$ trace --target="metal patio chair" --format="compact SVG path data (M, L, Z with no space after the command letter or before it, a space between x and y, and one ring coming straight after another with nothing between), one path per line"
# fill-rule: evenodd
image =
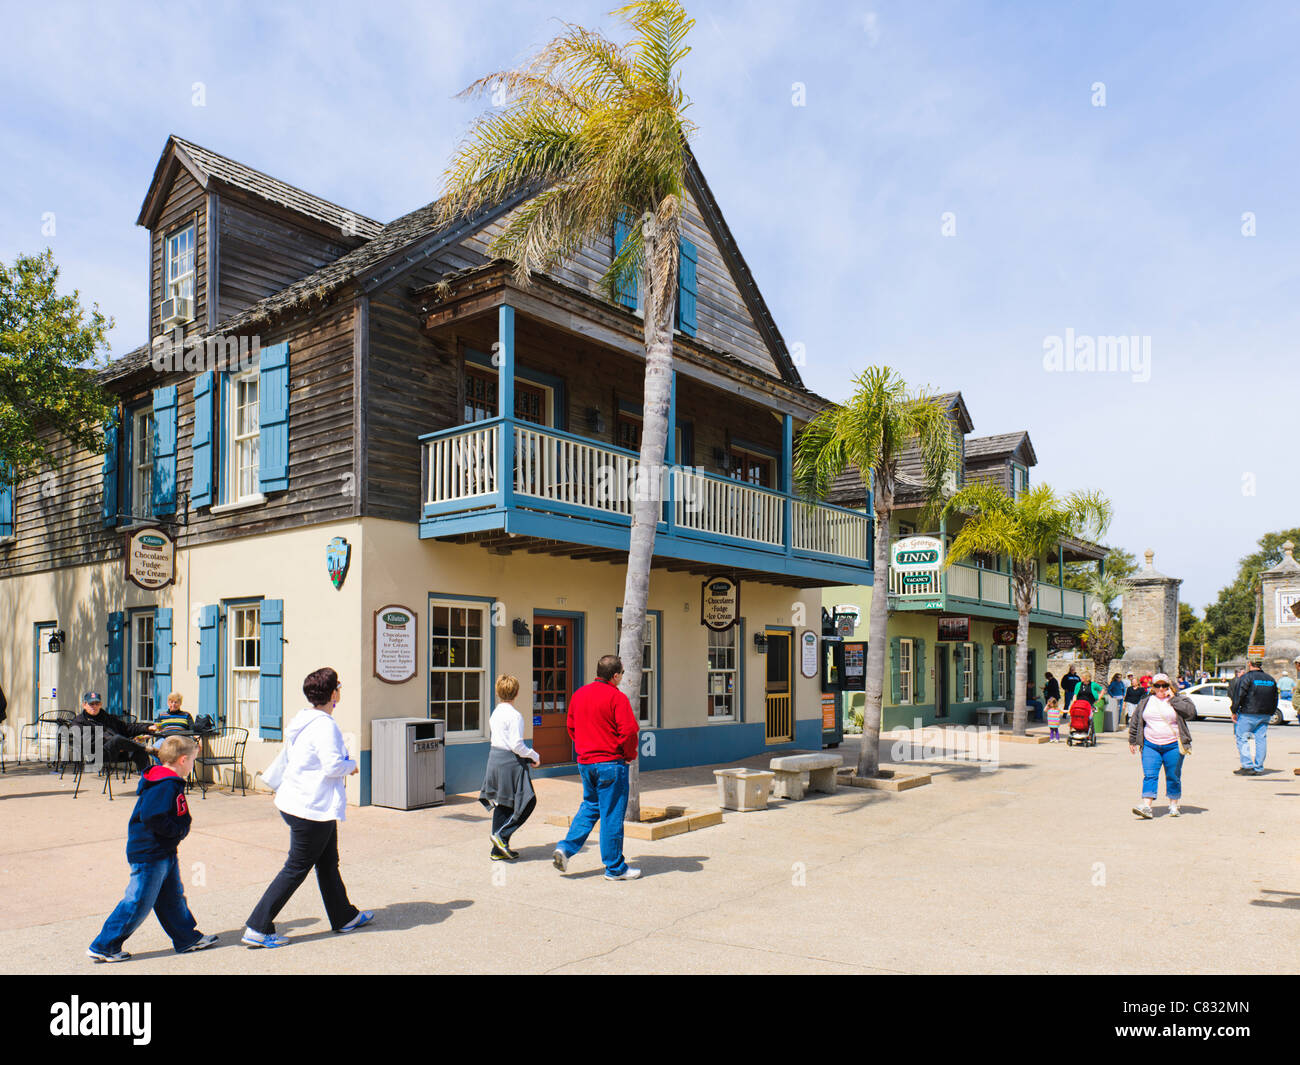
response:
M200 755L195 759L196 778L201 790L202 798L206 799L207 784L198 772L199 766L218 768L222 766L232 766L231 790L233 795L236 775L240 783L241 794L246 795L246 781L244 773L244 753L249 734L249 729L238 727L224 727L200 737ZM214 771L213 786L219 786L219 778Z

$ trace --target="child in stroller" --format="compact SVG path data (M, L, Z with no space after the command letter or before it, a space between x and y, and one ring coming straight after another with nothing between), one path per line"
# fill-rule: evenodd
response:
M1097 741L1093 724L1093 718L1094 708L1092 703L1082 698L1075 698L1069 709L1070 725L1070 730L1066 745L1095 746Z

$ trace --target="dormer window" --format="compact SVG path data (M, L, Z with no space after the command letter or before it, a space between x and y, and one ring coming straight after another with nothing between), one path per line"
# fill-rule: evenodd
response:
M166 238L164 249L165 278L161 319L164 329L193 320L195 288L195 226L191 224Z

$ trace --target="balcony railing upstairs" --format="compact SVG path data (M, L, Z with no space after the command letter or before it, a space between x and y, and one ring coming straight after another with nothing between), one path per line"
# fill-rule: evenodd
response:
M638 491L657 492L663 503L657 541L690 541L809 560L826 560L853 567L859 573L842 575L850 582L871 569L871 521L865 514L681 466L670 466L659 484L641 484L639 458L634 452L548 427L506 418L495 418L422 437L424 494L422 534L440 536L453 518L514 509L612 526L629 526ZM501 476L508 455L514 476Z
M950 596L961 600L1014 609L1015 605L1009 574L958 563L945 570L924 570L911 573L891 568L889 574L889 595L906 600L933 600L939 597ZM1082 592L1039 581L1037 587L1033 609L1040 613L1068 618L1083 619L1088 604Z

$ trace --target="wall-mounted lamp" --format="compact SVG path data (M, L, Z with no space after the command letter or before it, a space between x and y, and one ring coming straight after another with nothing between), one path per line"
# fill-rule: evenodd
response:
M66 635L63 629L59 629L50 634L48 641L48 649L49 653L59 653L63 651L66 640Z
M768 640L765 632L759 631L754 634L754 643L755 651L760 654L766 654L768 647Z
M524 619L517 618L512 621L512 630L516 640L516 646L521 647L526 647L531 646L531 633L527 624Z
M587 408L585 413L588 427L591 431L598 433L603 433L606 429L606 423L600 410L596 408Z

